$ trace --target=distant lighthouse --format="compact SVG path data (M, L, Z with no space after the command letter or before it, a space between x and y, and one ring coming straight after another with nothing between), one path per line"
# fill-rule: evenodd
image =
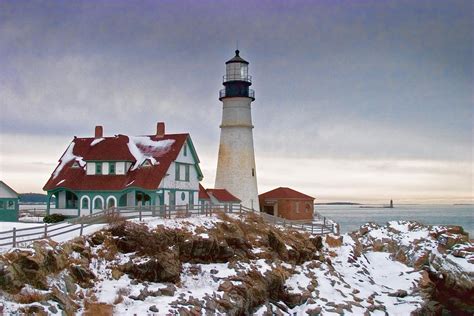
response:
M248 62L239 56L239 50L236 50L233 58L226 62L226 74L223 78L224 89L220 90L219 98L223 103L223 109L218 160L216 176L215 188L222 188L226 189L241 200L243 205L259 211L259 205L257 185L257 178L254 152L251 111L251 104L255 99L255 95L253 90L249 88L251 85L251 77L248 73Z

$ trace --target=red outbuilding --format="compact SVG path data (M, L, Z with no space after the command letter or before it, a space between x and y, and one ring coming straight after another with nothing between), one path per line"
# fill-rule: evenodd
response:
M291 220L306 220L310 221L313 219L314 205L314 200L315 198L286 187L280 187L259 195L259 200L261 211L269 214Z

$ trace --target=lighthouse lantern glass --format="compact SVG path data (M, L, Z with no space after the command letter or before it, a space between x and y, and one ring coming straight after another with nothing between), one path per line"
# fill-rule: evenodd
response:
M234 62L232 63L228 63L226 66L226 76L228 81L237 80L242 80L247 81L248 77L248 65L244 63Z

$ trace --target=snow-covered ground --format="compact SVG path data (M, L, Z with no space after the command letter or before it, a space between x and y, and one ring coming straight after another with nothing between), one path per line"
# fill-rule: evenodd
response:
M330 236L331 239L340 240L340 244L335 244L326 238L323 242L320 259L307 261L300 264L291 263L266 256L272 251L262 244L252 246L251 253L258 257L242 261L202 263L183 262L178 284L145 281L139 283L126 273L114 274L116 267L129 263L146 263L151 257L137 256L136 252L115 254L113 259L106 260L100 255L109 247L105 243L91 248L92 256L87 268L96 276L92 289L77 287L75 295L93 292L97 302L111 304L116 315L151 315L178 314L181 308L189 309L199 306L202 315L207 309L212 309L212 302L226 300L230 301L226 287L246 289L245 276L253 270L265 279L271 272L279 269L285 272L284 290L288 296L305 297L301 304L291 307L280 301L268 302L253 310L256 315L280 311L292 315L303 315L319 312L323 315L387 315L408 315L421 307L425 301L419 289L422 273L407 264L394 260L392 252L375 250L376 244L391 241L406 250L406 256L417 258L424 249L444 259L446 269L457 269L468 275L473 273L472 255L464 258L440 253L437 247L439 243L432 235L432 228L414 226L408 222L391 222L386 226L369 228L366 234L354 235ZM226 224L223 218L196 216L189 218L164 219L146 218L142 221L132 220L136 223L142 223L151 229L161 227L172 230L183 230L192 234L193 238L200 239L216 238L210 233L219 224ZM3 308L5 313L15 312L21 305L4 299ZM105 225L93 225L84 233L89 234L100 229ZM83 260L81 253L72 252L69 260ZM11 229L13 223L0 223L0 230ZM78 232L55 239L61 241L76 237ZM63 282L52 278L48 281L65 289ZM47 302L57 310L57 315L62 313L56 301ZM16 228L29 227L36 224L14 223ZM292 250L290 241L284 241L287 252ZM81 305L77 312L82 315L85 308ZM219 316L227 313L214 310Z

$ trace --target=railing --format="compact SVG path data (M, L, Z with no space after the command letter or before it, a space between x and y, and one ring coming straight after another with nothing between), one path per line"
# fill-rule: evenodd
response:
M55 237L70 233L75 231L79 231L78 237L84 235L84 229L95 224L106 223L109 216L117 215L126 219L138 219L141 221L146 217L168 219L195 216L211 216L217 213L221 213L241 215L247 213L251 213L261 216L263 220L270 224L286 227L297 230L319 235L331 233L337 233L334 225L324 217L316 214L320 222L310 221L312 222L294 221L285 219L261 212L257 212L240 204L233 204L229 205L193 205L165 206L123 207L100 211L92 214L80 217L72 218L66 222L54 224L47 224L26 228L14 228L11 230L0 232L0 247L9 246L16 247L20 245L25 245L33 241L42 239Z
M227 94L226 89L221 89L219 92L219 99L221 99L225 97L247 97L251 98L255 100L255 91L252 89L248 89L248 91L232 91L228 93Z
M252 81L252 76L248 75L232 74L230 75L224 75L223 78L223 83L231 81L243 81L251 83Z
M40 225L33 227L23 228L19 228L13 227L12 230L4 231L0 232L0 247L10 246L15 247L21 245L25 245L33 241L42 239L55 237L76 231L80 231L79 232L78 236L82 236L85 228L91 225L91 224L88 225L83 223L79 224L65 223L60 223L56 224L48 224Z
M257 212L240 204L233 204L231 205L189 205L169 206L163 205L159 206L131 207L127 207L113 208L109 210L96 213L86 216L71 219L70 222L75 223L105 223L108 215L119 215L126 219L139 219L140 221L144 218L149 217L168 219L196 216L211 216L216 213L236 214L241 215L245 213L252 213L260 216L268 223L303 231L310 232L314 234L338 233L332 222L318 214L315 214L319 221L301 221L289 220L261 212Z

